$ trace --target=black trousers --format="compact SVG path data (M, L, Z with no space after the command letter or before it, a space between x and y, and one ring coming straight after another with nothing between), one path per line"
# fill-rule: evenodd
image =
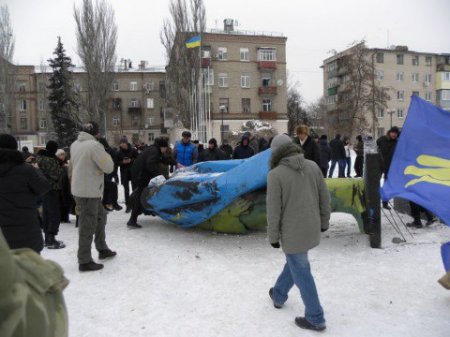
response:
M135 188L132 183L131 179L126 178L122 178L121 183L123 185L124 189L125 202L127 207L132 207L132 205L130 203L130 181L131 183L132 188L133 192Z
M108 180L105 180L104 194L103 199L103 205L115 205L117 204L118 196L118 189L117 185L113 182Z
M321 170L324 178L328 177L327 176L328 168L328 166L326 167L320 167Z
M363 156L357 156L355 160L354 168L357 177L361 177L363 176L363 172L364 158Z
M59 191L55 190L51 190L51 191L44 195L42 199L43 203L42 208L43 206L43 227L45 235L57 235L59 230L60 222L60 208Z
M141 195L145 187L141 186L140 186L133 190L132 198L130 198L131 205L132 209L130 220L132 222L136 222L139 215L143 213L143 207L142 207L140 199L141 199Z
M410 201L411 216L414 218L414 222L421 222L421 212L424 212L426 217L428 221L431 221L433 219L433 215L427 210L421 206L415 203Z

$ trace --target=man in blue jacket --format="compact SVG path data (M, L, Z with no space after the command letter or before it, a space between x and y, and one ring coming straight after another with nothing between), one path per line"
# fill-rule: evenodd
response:
M191 142L191 133L188 131L183 131L182 136L182 140L177 142L174 149L174 157L177 162L177 167L185 167L190 166L197 163L198 155L198 150L196 146Z

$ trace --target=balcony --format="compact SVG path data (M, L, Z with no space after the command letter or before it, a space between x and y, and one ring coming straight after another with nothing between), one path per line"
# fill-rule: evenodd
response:
M450 64L438 64L437 67L437 71L439 72L450 71Z
M276 61L258 61L258 69L263 70L273 70L277 69Z
M140 107L128 107L128 113L131 114L141 114L142 112L142 108Z
M211 66L211 58L209 57L202 57L201 60L201 68L207 68Z
M276 95L277 93L277 87L275 86L261 86L263 87L259 87L258 91L259 95Z
M265 112L267 111L263 111L259 112L259 118L263 120L277 120L278 118L278 113L273 111Z

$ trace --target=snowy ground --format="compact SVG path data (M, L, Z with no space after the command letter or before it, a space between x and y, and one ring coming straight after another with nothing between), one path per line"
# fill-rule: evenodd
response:
M43 256L61 263L71 283L64 292L69 313L71 337L121 336L174 336L219 337L258 336L265 337L314 336L318 333L301 330L294 325L294 317L304 313L297 288L293 288L286 304L282 310L274 309L267 293L284 264L284 256L281 251L270 247L263 232L244 236L224 235L198 230L182 230L157 218L143 216L139 221L144 227L139 230L128 230L125 224L129 216L122 211L109 214L107 229L107 242L119 255L106 263L101 272L79 273L76 259L77 232L73 224L62 224L59 237L68 245L64 250L43 250ZM450 229L444 225L438 224L428 228L413 230L414 238L408 237L407 243L395 244L390 240L398 235L383 218L383 249L370 249L367 236L358 233L356 221L348 215L335 213L332 217L330 230L323 234L321 245L309 253L312 267L327 321L327 335L348 337L355 336L418 336L448 337L450 333L450 293L441 287L436 281L444 272L440 255L440 243L450 240Z

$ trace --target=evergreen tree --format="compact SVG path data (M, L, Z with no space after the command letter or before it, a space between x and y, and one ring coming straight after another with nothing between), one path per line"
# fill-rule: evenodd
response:
M50 108L50 112L54 128L59 146L64 147L70 146L72 142L76 139L79 123L76 115L77 107L74 97L74 93L72 87L72 74L69 68L73 67L70 57L66 56L65 50L59 36L57 46L54 52L55 58L48 60L50 66L53 70L52 75L49 79L49 85L50 93L48 97Z

